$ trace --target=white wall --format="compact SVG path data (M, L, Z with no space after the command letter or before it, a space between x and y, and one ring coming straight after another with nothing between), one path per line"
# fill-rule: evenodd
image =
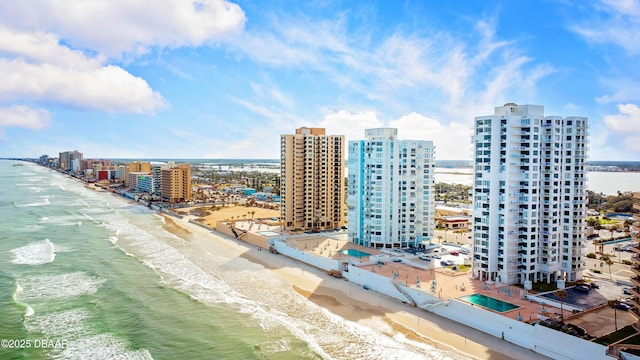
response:
M554 359L613 359L605 354L608 347L582 339L539 325L532 325L512 319L503 316L466 303L455 300L451 300L447 303L432 307L426 309L439 315L518 345Z
M555 359L613 359L606 355L607 347L599 344L581 339L549 328L539 325L535 326L534 346L533 350L538 353L542 354Z
M343 276L350 281L360 285L366 286L371 290L384 294L401 301L406 302L411 302L411 299L407 299L392 283L390 279L386 277L357 267L350 264L348 268L349 272L343 272Z

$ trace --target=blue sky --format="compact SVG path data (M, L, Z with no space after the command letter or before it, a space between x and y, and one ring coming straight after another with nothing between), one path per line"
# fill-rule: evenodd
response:
M471 159L470 135L474 116L493 114L494 107L509 102L545 105L545 115L586 116L590 122L590 160L640 160L640 0L548 1L270 1L72 0L0 1L0 157L54 155L61 151L79 149L86 157L137 158L279 158L279 134L290 133L300 126L325 127L330 134L344 134L349 141L362 138L367 127L398 127L399 138L434 140L437 159Z

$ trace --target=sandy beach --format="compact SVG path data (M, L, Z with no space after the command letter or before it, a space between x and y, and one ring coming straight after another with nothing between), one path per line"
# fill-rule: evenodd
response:
M366 290L356 284L329 276L326 272L316 269L283 256L260 250L253 246L205 229L189 222L190 215L179 220L165 215L167 230L181 237L188 237L204 251L214 253L223 251L233 256L238 256L261 265L277 274L281 278L290 283L293 289L318 305L350 321L356 322L391 336L403 336L412 341L428 344L440 349L452 352L463 358L482 359L546 359L546 357L460 324L427 312L378 293Z

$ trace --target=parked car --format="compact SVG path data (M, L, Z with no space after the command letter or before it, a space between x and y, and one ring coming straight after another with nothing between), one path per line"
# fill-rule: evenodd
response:
M450 266L454 264L452 261L442 260L441 262L441 266Z
M618 302L620 303L616 304L616 308L622 310L627 311L631 309L631 305L628 304L623 302Z
M623 289L623 293L627 295L632 295L631 289L626 287L624 288Z
M582 285L577 285L579 286L575 286L574 289L576 292L587 293L589 292L590 288L590 287Z
M391 260L396 263L402 262L402 259L398 258L395 258Z
M453 251L449 253L451 254L449 255L458 256L459 254L459 252L455 251Z
M422 254L418 257L423 260L430 261L431 259L431 257L430 256L425 254Z
M599 286L596 282L593 282L589 283L589 285L593 290L594 288L597 289L599 288Z
M434 254L433 253L432 258L436 259L440 259L441 258L440 255L436 254Z

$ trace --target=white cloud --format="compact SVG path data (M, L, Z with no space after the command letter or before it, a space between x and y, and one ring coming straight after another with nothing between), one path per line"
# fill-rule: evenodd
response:
M581 108L577 105L571 102L568 103L564 105L564 107L565 110L569 110L572 111L580 109Z
M623 143L625 147L626 150L631 152L634 153L640 153L640 135L637 135L633 136L628 136L623 139ZM633 161L637 161L637 157L631 160Z
M40 130L50 125L51 119L49 112L44 109L35 109L22 105L15 105L8 108L0 108L0 128L11 127L20 127L35 130Z
M344 109L326 114L324 120L317 124L308 125L327 128L327 134L345 135L346 141L364 139L365 129L372 128L389 127L398 129L398 139L403 140L432 140L436 148L436 160L451 159L468 159L471 153L470 137L471 133L470 127L458 122L452 122L445 124L440 121L415 112L403 116L399 118L386 121L379 120L375 111L365 111L352 113Z
M270 31L257 34L248 31L230 45L242 56L248 56L259 62L276 67L294 67L323 74L339 86L336 93L356 93L364 95L367 100L384 103L387 109L400 113L437 108L439 119L467 119L471 123L474 116L497 104L535 96L538 81L556 71L549 64L533 64L533 59L523 54L514 42L496 38L495 24L491 21L478 21L469 39L445 32L422 32L408 34L398 30L373 42L366 29L356 29L345 25L344 16L331 21L326 20L318 21L305 17L291 18L277 15L270 25ZM417 94L422 94L424 101L416 101Z
M607 44L614 44L626 50L629 54L636 55L640 53L640 42L636 39L640 39L640 2L636 0L603 0L594 4L593 9L594 20L586 21L581 24L572 26L571 29L580 35L589 42Z
M604 126L592 129L591 134L591 157L595 160L607 160L611 159L630 160L637 160L637 154L640 153L640 107L634 103L617 104L618 114L606 115L603 119Z
M375 128L384 127L384 123L377 118L377 114L373 111L365 111L352 113L343 109L338 111L327 113L322 121L316 124L309 124L304 126L325 128L328 135L345 135L345 141L363 139L364 137L364 130L370 128Z
M291 97L282 92L279 88L270 81L269 80L269 84L262 84L254 82L250 82L250 86L257 97L269 100L274 100L282 106L289 109L293 108L295 104L295 100Z
M168 106L162 96L151 89L145 80L132 75L120 67L103 63L105 59L99 56L89 57L79 51L73 50L61 44L59 38L49 33L29 33L13 31L0 26L0 55L0 76L3 80L0 84L0 100L7 102L27 100L48 103L57 103L73 107L111 112L129 112L145 114L152 114Z
M49 126L51 122L51 117L48 111L44 109L33 109L27 106L21 105L15 105L7 108L0 108L0 138L3 142L8 140L5 136L4 128L13 127L19 127L34 130L39 130Z
M414 112L404 116L396 120L389 121L387 126L398 128L398 135L400 139L415 140L430 140L434 142L436 154L436 160L455 160L468 159L472 152L470 139L471 133L471 128L465 124L452 121L447 124L435 119Z
M625 133L631 136L634 134L636 135L640 135L640 107L634 104L628 103L630 104L620 104L617 106L619 113L614 115L608 115L604 117L604 122L608 128L615 132Z
M55 0L33 1L22 1L4 2L0 3L0 23L29 32L47 32L52 30L73 47L87 49L119 58L122 54L133 55L144 53L154 46L175 48L185 46L197 46L221 40L242 30L246 20L244 12L238 5L224 0L201 0L193 1L157 0L153 1L137 0L75 0L59 1Z

